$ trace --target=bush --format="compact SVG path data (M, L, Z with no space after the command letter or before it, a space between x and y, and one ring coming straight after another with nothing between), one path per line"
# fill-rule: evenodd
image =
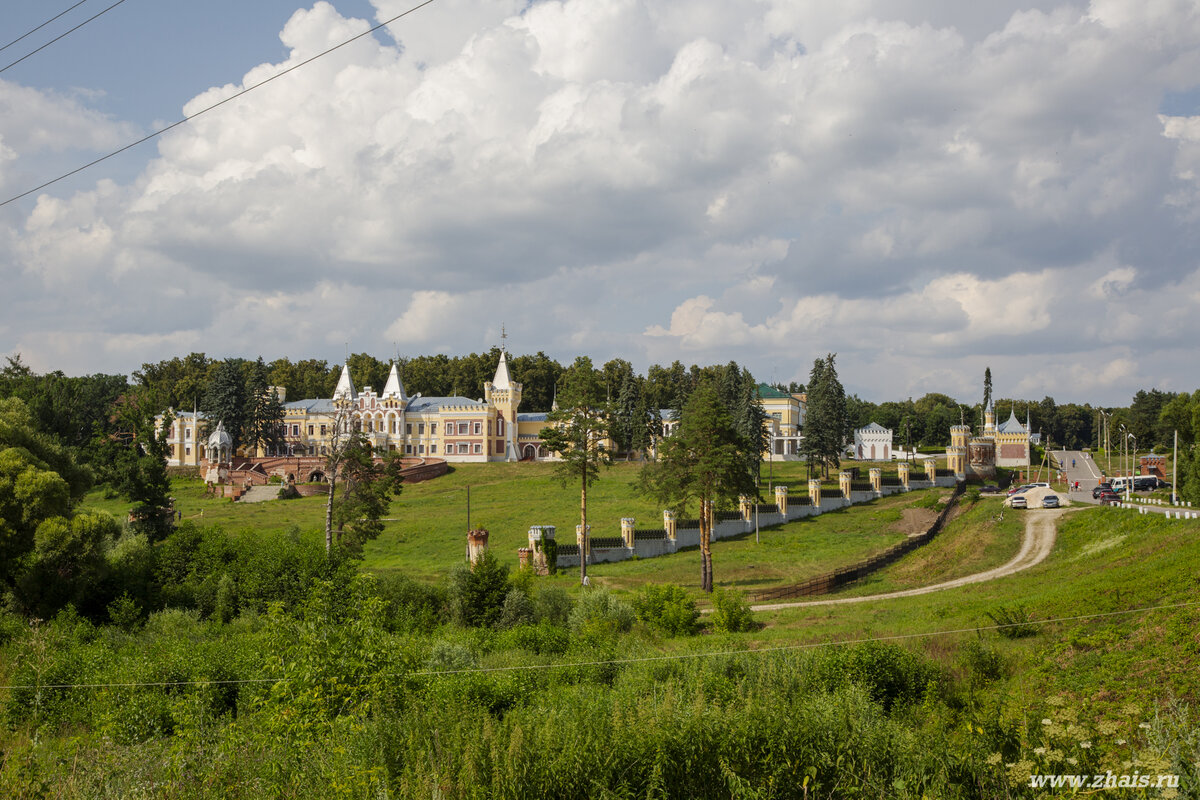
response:
M440 625L442 612L448 601L444 587L425 584L397 573L386 573L378 578L377 590L384 603L385 613L385 624L389 631L428 632Z
M693 635L696 631L700 614L694 601L683 588L673 584L649 584L634 598L634 606L638 619L663 630L672 635Z
M452 572L450 579L451 604L454 616L460 623L469 627L495 626L499 621L509 587L508 566L500 564L490 551L485 551L475 564L469 566L461 565Z
M572 599L562 587L542 587L533 598L535 618L537 622L561 626L566 626L573 607Z
M1038 630L1038 626L1034 624L1032 615L1022 604L1011 608L1001 606L993 612L989 612L985 615L996 625L1001 627L997 628L997 633L1006 638L1015 639L1035 635Z
M570 613L568 620L571 631L576 634L591 633L627 632L631 629L635 616L633 609L627 604L613 597L607 589L591 589L582 593L576 606Z
M138 603L125 593L108 605L108 612L111 622L118 627L127 632L133 631L141 624L142 610Z
M740 632L752 630L757 627L751 610L742 593L732 589L718 588L713 595L714 610L711 617L713 628L718 631L727 632Z
M535 616L533 604L528 594L522 589L513 587L506 594L498 625L502 628L509 628L519 625L525 625L533 623Z
M985 685L1001 678L1006 674L1007 666L1002 654L977 639L971 639L961 648L959 656L959 664L967 672L969 682L975 685Z

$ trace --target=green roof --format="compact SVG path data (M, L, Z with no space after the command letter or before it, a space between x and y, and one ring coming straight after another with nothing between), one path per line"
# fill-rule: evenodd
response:
M779 390L764 383L760 383L757 388L757 392L760 399L787 399L792 398L790 394Z

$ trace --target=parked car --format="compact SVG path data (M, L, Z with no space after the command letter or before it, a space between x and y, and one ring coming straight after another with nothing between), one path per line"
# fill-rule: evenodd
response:
M985 484L980 489L980 494L1000 494L1002 491L999 486L990 484Z
M1092 493L1093 499L1099 499L1102 494L1109 493L1115 494L1111 484L1107 483L1102 483L1093 488Z
M1027 508L1027 499L1022 495L1014 495L1009 501L1011 508Z
M1009 488L1007 494L1010 496L1012 496L1023 493L1029 489L1032 488L1032 484L1023 484L1025 485L1014 486Z
M1055 494L1048 494L1042 498L1042 508L1060 508L1060 498Z
M1114 491L1110 490L1101 493L1098 498L1102 505L1110 505L1121 502L1122 498L1119 494Z

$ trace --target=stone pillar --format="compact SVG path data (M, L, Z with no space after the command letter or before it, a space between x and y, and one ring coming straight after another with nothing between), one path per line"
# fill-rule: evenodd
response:
M590 558L591 537L590 532L591 527L589 523L588 530L587 544L585 549L584 542L583 525L576 525L577 543L580 549L581 558Z
M753 520L753 507L750 496L745 495L739 495L739 509L744 521L749 522Z
M663 510L663 526L666 532L667 538L672 541L676 541L676 524L675 513L671 510Z
M518 548L519 564L519 568L523 570L532 568L533 550L527 547Z
M928 458L924 460L924 468L927 479L931 482L935 481L936 477L936 460L932 458Z
M786 518L788 511L788 487L781 485L775 487L774 491L775 497L775 502L779 512Z
M634 542L635 518L620 518L621 532L621 537L626 547L633 548Z
M898 464L898 475L902 485L905 490L910 489L910 465L906 462Z
M873 490L878 493L882 493L882 472L881 468L869 468L869 477Z
M489 533L486 529L476 529L467 532L467 559L473 565L480 559L487 548Z
M839 487L844 497L847 501L850 500L851 494L851 473L847 471L841 471L839 474Z
M819 479L810 479L808 482L808 492L810 497L811 503L813 507L820 507L821 499L821 483Z

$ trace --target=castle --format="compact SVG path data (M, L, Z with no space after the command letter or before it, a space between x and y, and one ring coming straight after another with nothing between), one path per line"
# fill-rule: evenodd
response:
M998 427L995 423L995 413L994 404L990 404L986 410L983 430L980 436L971 437L970 425L956 425L951 427L951 443L946 451L948 468L958 476L981 479L995 477L996 467L1029 467L1031 460L1031 440L1029 418L1024 426L1015 418L1015 409L1011 410L1009 419Z
M406 456L429 457L455 462L546 460L552 457L539 436L547 421L546 412L519 413L523 384L512 381L503 349L494 377L484 385L484 398L408 396L394 363L381 394L368 386L357 392L348 367L344 365L336 388L331 399L307 399L284 402L281 444L269 452L261 447L246 456L326 456L339 421L365 434L376 453L396 452ZM196 412L181 412L176 415L168 431L168 466L198 466L207 459L208 442L200 440L205 416Z

